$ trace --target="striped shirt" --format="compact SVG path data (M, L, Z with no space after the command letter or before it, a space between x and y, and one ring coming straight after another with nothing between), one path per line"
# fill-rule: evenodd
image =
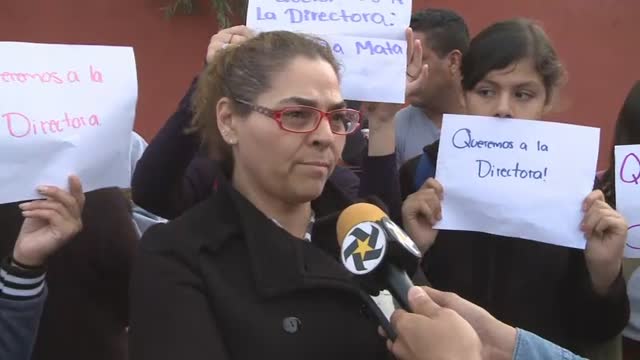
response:
M23 269L11 265L11 259L7 257L0 266L0 297L15 300L23 300L35 298L41 295L44 289L45 283L45 275L44 271Z

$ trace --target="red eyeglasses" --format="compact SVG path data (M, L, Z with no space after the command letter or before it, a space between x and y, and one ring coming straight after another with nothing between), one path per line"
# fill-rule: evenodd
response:
M326 112L313 107L300 105L298 106L289 106L276 110L261 106L239 99L234 99L239 103L249 106L251 110L267 116L275 120L283 130L295 133L309 133L315 131L325 116L329 122L331 130L334 134L345 135L353 132L359 127L361 119L361 113L353 109L338 109Z

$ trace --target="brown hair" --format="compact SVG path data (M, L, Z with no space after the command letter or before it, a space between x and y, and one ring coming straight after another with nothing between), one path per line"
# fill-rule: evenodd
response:
M517 18L495 23L478 33L472 40L468 50L463 56L461 70L463 78L462 86L465 91L472 90L490 71L503 69L523 59L529 58L533 60L536 70L542 79L546 94L546 103L550 102L555 91L563 82L566 78L566 73L549 38L541 26L530 19Z
M194 114L190 131L198 133L211 158L222 162L224 170L230 170L232 166L231 147L223 141L216 120L216 105L221 98L226 97L232 100L239 99L252 103L261 94L270 88L273 75L282 70L296 57L303 56L312 59L321 59L327 61L339 76L339 66L328 43L318 38L286 31L264 32L238 45L233 45L218 51L198 79L197 87L192 102ZM233 101L233 111L242 116L248 115L251 110L246 105Z

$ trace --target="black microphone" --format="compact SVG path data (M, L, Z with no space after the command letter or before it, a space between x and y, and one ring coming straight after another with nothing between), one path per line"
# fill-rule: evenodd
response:
M389 289L395 300L407 311L411 311L408 300L408 290L414 285L406 272L414 273L418 267L422 254L416 245L400 227L391 221L385 213L378 207L369 203L356 203L345 209L340 215L337 222L337 232L340 249L340 257L343 264L349 271L360 278L369 291L377 293L381 290Z

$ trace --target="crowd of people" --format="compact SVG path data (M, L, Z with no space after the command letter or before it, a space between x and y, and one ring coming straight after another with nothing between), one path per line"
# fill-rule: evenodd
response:
M568 76L546 32L534 21L522 18L494 22L472 37L463 18L449 9L426 9L414 13L407 31L406 105L352 102L343 98L340 89L340 66L328 44L317 37L285 31L256 33L242 24L213 34L207 49L205 64L170 117L148 145L134 132L131 141L131 189L110 188L83 193L81 179L70 174L68 190L45 185L39 188L42 200L0 205L0 223L4 225L0 279L0 359L36 359L312 359L581 359L628 359L640 357L640 273L630 274L636 264L622 259L629 225L616 210L613 154L609 168L594 175L594 186L581 205L585 250L477 232L434 229L442 217L441 204L448 186L435 178L440 132L444 113L540 120L550 111ZM387 291L372 294L339 262L336 216L349 205L363 201L378 203L408 234L423 254L408 295L412 312L399 309ZM615 126L615 145L640 144L640 81L628 94ZM389 337L381 318L397 333ZM556 207L551 197L545 208Z

